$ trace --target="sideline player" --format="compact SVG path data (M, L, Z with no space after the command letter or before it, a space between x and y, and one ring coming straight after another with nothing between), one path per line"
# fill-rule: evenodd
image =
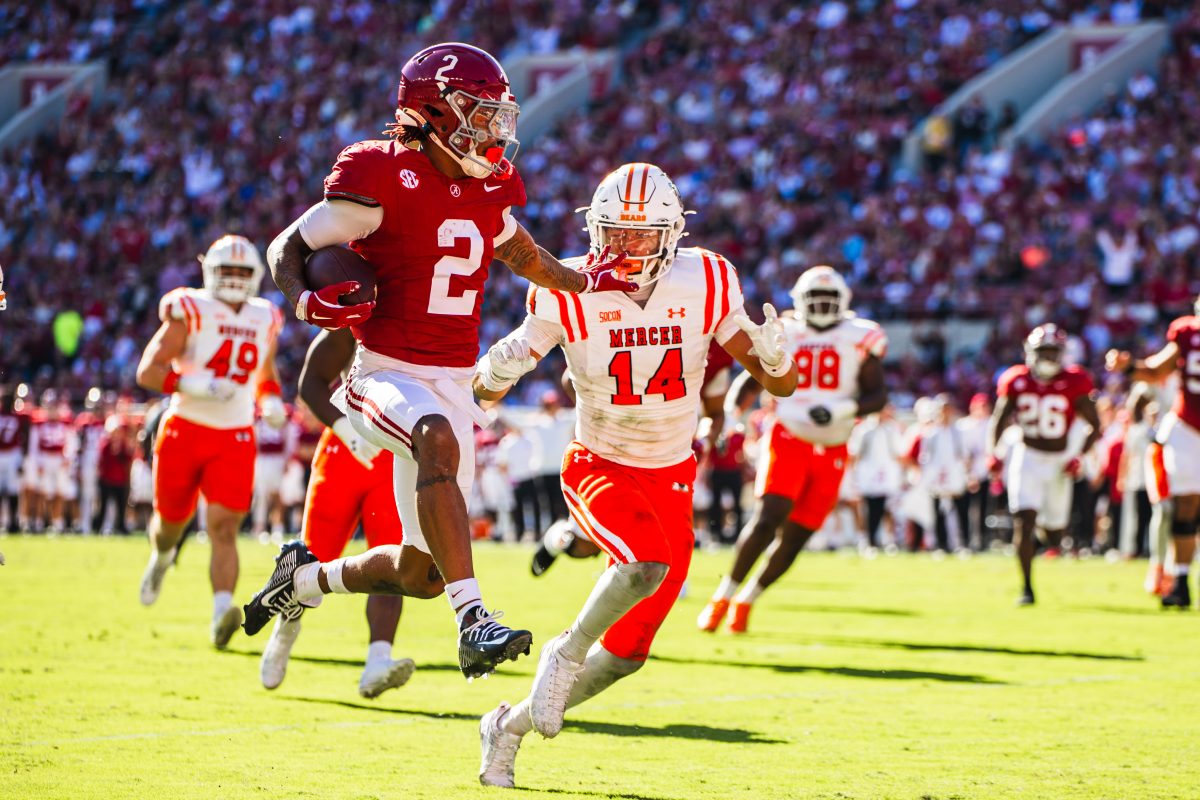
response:
M285 420L275 363L276 343L283 317L272 304L256 295L265 270L257 249L243 236L227 235L215 241L202 258L204 289L179 288L165 294L158 305L162 324L148 344L137 370L137 383L144 388L172 395L159 425L153 465L154 513L149 529L152 551L139 589L142 604L151 605L158 599L164 574L174 560L186 526L194 514L200 492L207 501L207 530L211 543L210 579L213 592L212 643L223 650L241 621L240 609L231 603L239 570L235 536L251 504L256 450L253 429L256 395L264 419L279 427Z
M777 402L774 422L766 434L757 466L755 510L735 545L734 564L697 620L699 629L713 633L733 608L728 629L739 634L746 631L751 606L764 590L785 574L813 533L820 528L837 503L841 481L848 464L847 444L857 417L880 411L887 402L882 363L888 340L878 324L855 316L849 310L851 293L843 278L830 266L815 266L801 274L791 293L796 315L784 318L787 347L797 364L799 377L795 394ZM757 560L770 547L768 558L754 580L742 585ZM750 376L739 376L730 391L738 398Z
M1200 298L1196 298L1195 314L1180 317L1172 322L1167 332L1167 341L1160 351L1144 359L1135 360L1128 351L1110 351L1106 357L1106 367L1111 371L1123 372L1136 381L1158 382L1178 370L1180 379L1173 406L1158 427L1156 440L1161 448L1161 456L1172 503L1171 539L1174 555L1174 581L1171 591L1161 598L1163 607L1190 608L1191 598L1188 577L1196 548L1196 538L1200 530Z
M559 734L565 711L643 667L655 634L678 597L690 563L694 543L692 493L697 467L692 447L700 403L700 389L710 340L718 341L773 393L786 396L795 387L796 371L783 347L781 325L768 304L764 326L755 325L745 317L736 271L723 257L699 248L676 249L684 228L684 211L675 186L657 166L639 163L622 166L599 183L587 212L591 262L612 247L628 253L629 275L640 287L636 294L572 297L550 289L531 290L525 323L490 349L478 366L473 385L479 399L498 400L554 346L562 347L577 398L577 437L564 454L560 482L573 518L593 542L607 552L609 563L571 628L544 646L530 696L513 707L504 702L481 719L481 784L513 787L515 755L523 736L534 730L549 738Z
M474 425L490 423L471 397L470 382L479 349L480 312L489 265L494 258L536 284L570 292L622 292L637 288L614 274L622 259L605 256L583 270L570 269L538 246L509 211L527 201L523 182L512 165L518 110L503 69L491 55L467 44L444 43L421 50L402 67L395 124L388 129L389 139L358 142L343 150L325 184L325 197L277 237L267 253L275 281L304 321L329 329L352 326L359 345L351 374L335 399L364 439L395 454L395 495L405 532L405 545L374 548L360 555L322 564L298 542L286 545L266 586L247 606L246 633L254 634L277 612L293 617L326 593L385 593L430 598L445 592L457 620L460 669L470 679L530 649L531 633L505 627L486 611L474 573L466 502L474 477ZM346 307L336 303L349 286L340 284L309 292L303 278L304 259L317 248L347 243L376 267L377 301Z
M1037 547L1035 532L1040 525L1049 544L1056 547L1069 520L1074 482L1081 468L1081 460L1101 436L1101 425L1093 398L1094 386L1091 376L1082 368L1062 364L1068 335L1054 323L1036 327L1025 340L1025 363L1012 366L1002 374L997 383L998 400L989 426L989 452L994 452L1011 417L1022 433L1006 459L1005 480L1014 528L1014 542L1023 577L1023 589L1017 605L1032 605L1035 601L1031 580L1032 563ZM1071 427L1077 415L1091 428L1081 446L1074 444Z
M7 533L16 533L19 529L19 501L21 489L20 473L23 443L27 434L26 417L15 410L15 394L7 387L0 386L0 501L7 507Z
M340 382L353 361L355 340L349 330L321 331L310 345L300 377L299 396L325 428L312 461L313 466L304 505L303 538L310 551L324 563L340 557L361 521L368 547L402 544L402 529L392 491L393 454L369 443L355 431L348 418L330 402L331 387ZM404 685L412 675L415 663L410 659L392 660L393 643L402 608L402 597L391 595L370 595L366 602L366 614L370 635L367 658L358 688L362 697L375 698L386 690ZM264 688L275 689L283 681L290 653L301 627L300 617L289 619L280 615L261 659L261 678Z

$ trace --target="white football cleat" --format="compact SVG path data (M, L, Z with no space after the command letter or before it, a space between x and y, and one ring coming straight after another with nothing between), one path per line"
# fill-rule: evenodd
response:
M363 698L374 699L387 690L403 686L411 677L415 668L414 660L407 658L397 660L389 660L366 664L359 685L359 693Z
M168 568L174 563L176 550L165 556L152 549L151 555L141 581L140 590L140 600L143 605L149 606L155 603L160 593L163 579Z
M263 653L260 665L260 678L265 689L272 690L278 687L285 677L291 650L301 629L301 619L285 620L281 615L276 621L272 634Z
M238 606L232 605L212 621L211 640L213 645L219 650L225 649L233 635L242 623L242 609Z
M509 704L502 702L497 708L483 716L480 723L481 761L479 777L481 785L514 788L515 758L523 737L505 732L500 726L500 722L510 710Z
M530 709L533 728L545 738L554 738L561 730L570 690L585 664L579 662L570 661L558 653L559 648L569 634L565 632L543 647L530 696Z

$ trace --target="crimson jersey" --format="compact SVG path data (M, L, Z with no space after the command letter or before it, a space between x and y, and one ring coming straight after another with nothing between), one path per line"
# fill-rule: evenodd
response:
M68 438L74 431L73 421L70 417L64 418L57 415L50 416L43 412L35 415L33 419L32 440L36 445L38 452L49 455L62 455L66 448Z
M0 452L8 452L19 448L21 430L23 425L22 416L16 413L10 414L0 413Z
M473 367L479 352L478 333L484 286L495 247L511 238L517 226L508 209L526 204L524 184L515 170L509 179L450 179L435 168L426 155L389 139L358 142L343 150L325 182L325 199L347 200L384 211L379 229L349 245L376 267L377 304L369 320L353 329L357 339L367 350L415 364L448 367Z
M1194 429L1200 430L1200 316L1185 316L1175 320L1168 329L1167 339L1177 345L1179 353L1177 363L1181 376L1177 396L1172 408L1174 414Z
M1002 374L997 384L997 393L1001 398L1013 397L1016 422L1022 431L1024 442L1042 450L1059 451L1065 448L1067 436L1076 415L1075 404L1077 399L1090 395L1094 389L1093 378L1083 369L1076 366L1065 367L1059 374L1050 380L1042 381L1033 376L1027 366L1023 364L1011 367Z

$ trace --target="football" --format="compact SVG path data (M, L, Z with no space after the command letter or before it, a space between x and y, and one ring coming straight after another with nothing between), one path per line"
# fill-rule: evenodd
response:
M328 246L317 250L308 258L305 267L305 279L309 288L315 290L344 281L356 281L361 285L357 291L340 295L338 301L344 305L352 305L372 301L376 295L376 285L375 268L364 258L354 251L342 246Z

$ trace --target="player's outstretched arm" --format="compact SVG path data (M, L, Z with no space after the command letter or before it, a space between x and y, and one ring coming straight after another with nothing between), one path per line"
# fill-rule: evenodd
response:
M524 335L524 325L491 347L478 363L472 382L472 388L477 399L482 400L494 401L502 399L516 382L525 374L535 368L543 356L532 349L528 340Z
M566 266L550 253L536 244L532 237L519 223L512 237L495 249L495 257L507 266L516 274L539 286L576 293L584 293L598 291L636 291L638 286L619 277L614 270L620 267L624 260L624 254L609 258L607 247L585 270L579 271Z
M270 344L265 359L261 362L256 378L257 382L259 409L262 417L272 428L281 429L286 423L287 419L286 410L281 396L282 392L276 359L278 336L274 336Z
M1169 341L1159 352L1144 359L1135 359L1128 351L1110 350L1106 353L1105 366L1107 371L1124 373L1133 380L1155 383L1171 374L1175 370L1179 354L1177 342Z
M188 332L187 326L184 321L171 319L162 323L146 347L136 371L136 381L139 386L148 390L158 392L170 391L170 388L164 386L169 376L173 374L172 361L184 353Z
M1001 436L1015 408L1014 400L1012 395L1004 395L999 397L989 422L987 439L988 453L993 455L996 450Z
M1090 431L1081 448L1079 455L1082 456L1088 453L1095 444L1100 440L1102 433L1102 426L1093 396L1089 394L1078 397L1074 402L1075 412L1090 426Z
M343 413L333 405L330 399L330 386L339 380L342 371L353 357L355 342L352 332L347 328L329 331L325 330L318 333L309 346L300 375L298 391L299 395L316 417L326 426L332 428L338 420L344 417Z

